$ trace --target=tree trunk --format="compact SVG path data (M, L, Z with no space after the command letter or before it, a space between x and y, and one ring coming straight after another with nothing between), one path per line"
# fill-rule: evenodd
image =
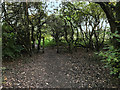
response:
M115 7L114 8L115 8L114 12L115 10L115 15L112 13L114 13L112 9L114 9L111 7L110 6L110 5L104 2L97 2L101 7L104 11L108 20L109 24L110 24L111 32L114 33L116 32L114 31L118 31L119 35L120 33L120 22L116 23L116 21L120 21L120 9L119 11L120 5L120 1L118 2L117 2ZM114 37L112 41L113 41L113 45L117 48L119 48L120 43L116 40L119 38Z
M57 53L59 53L59 39L60 38L56 37L56 41L57 47Z
M44 54L44 49L45 41L44 43L45 39L44 41L45 38L43 36L43 52Z
M41 30L39 31L38 42L38 53L41 47Z
M32 49L36 48L35 47L35 43L34 34L34 26L32 24L32 29L31 36L32 34L31 39L33 43L32 44Z
M24 15L26 22L25 20L26 28L25 26L26 30L25 32L26 34L26 40L27 38L26 43L27 47L30 55L31 57L31 43L30 34L29 23L28 10L28 6L27 1L25 4L24 2L25 10L25 17Z
M120 0L116 5L116 19L118 22L116 24L118 33L120 36ZM119 49L120 47L120 42L117 41L116 45ZM116 38L119 39L120 41L120 38Z

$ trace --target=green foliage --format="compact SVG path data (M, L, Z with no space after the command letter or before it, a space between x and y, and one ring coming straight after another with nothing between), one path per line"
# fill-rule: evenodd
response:
M112 45L109 44L107 48L106 46L104 49L106 51L102 51L98 54L103 57L103 60L102 61L106 64L105 67L108 67L110 70L111 71L110 74L115 75L119 78L120 78L120 48L118 49L117 49ZM120 37L119 33L118 35L117 32L111 35L112 39L114 37L112 36L119 37ZM118 42L120 42L120 39L118 39Z
M45 39L45 47L49 47L57 45L56 44L56 42L52 39ZM41 45L43 45L43 42L41 42Z
M18 45L12 45L11 42L8 42L7 46L5 46L7 47L3 49L3 57L8 57L13 58L18 57L22 49L23 49L22 46Z
M19 55L21 51L22 50L23 50L22 46L17 44L16 34L12 32L11 33L12 28L6 24L3 24L2 29L3 30L2 35L2 40L3 38L2 42L3 40L2 45L2 57L5 58L5 57L14 58L18 56L19 56Z
M41 2L27 2L29 3L21 2L15 2L17 3L11 2L3 2L2 5L3 9L2 10L2 21L3 39L3 44L2 42L3 50L3 57L7 57L14 58L22 53L19 52L23 51L30 55L31 57L32 49L31 51L32 44L36 38L39 39L39 38L43 33L42 28L45 23L45 17L47 16L47 12L46 14L45 9L46 5L45 5ZM36 10L31 10L34 8ZM29 14L30 13L32 14Z

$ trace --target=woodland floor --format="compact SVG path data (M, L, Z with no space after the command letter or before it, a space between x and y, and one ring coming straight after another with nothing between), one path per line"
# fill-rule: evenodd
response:
M24 57L13 62L3 62L3 67L6 67L6 70L3 71L3 87L6 88L10 88L14 87L15 88L48 88L79 88L84 87L82 88L91 87L107 87L105 88L114 87L120 87L120 85L117 83L120 82L116 79L112 78L109 74L109 70L107 70L101 62L93 60L90 57L92 52L85 52L85 50L83 49L78 49L78 52L76 52L72 54L67 53L63 53L57 54L55 50L56 49L46 48L44 54L39 54L41 53L36 54L31 57L28 58Z

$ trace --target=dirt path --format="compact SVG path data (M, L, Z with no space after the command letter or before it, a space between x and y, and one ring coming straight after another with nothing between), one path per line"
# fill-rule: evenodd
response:
M3 87L8 88L12 87L19 88L35 88L33 87L40 88L68 88L95 87L119 87L118 83L111 82L111 78L107 69L104 68L102 64L89 59L90 52L86 53L83 49L78 50L78 52L71 55L71 54L66 53L60 54L56 54L56 51L51 49L46 49L44 54L37 54L33 56L30 58L23 58L22 60L14 61L16 62L3 63L3 66L7 68L4 72L3 76L4 80L3 83Z

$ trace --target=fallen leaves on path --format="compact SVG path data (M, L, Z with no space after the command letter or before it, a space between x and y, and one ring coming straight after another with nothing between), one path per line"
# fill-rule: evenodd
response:
M57 54L55 50L50 49L46 49L46 52L43 54L35 54L34 56L25 58L15 61L11 63L3 63L3 66L10 70L4 70L4 72L3 74L5 83L3 83L3 87L7 87L9 88L13 87L18 88L58 88L78 88L85 87L83 88L100 87L105 87L109 88L115 87L119 87L119 85L117 82L115 83L112 82L111 77L109 74L109 71L105 68L104 68L102 63L100 62L93 61L89 59L92 54L91 52L87 52L87 53L83 50L77 50L79 51L72 54L66 53Z

